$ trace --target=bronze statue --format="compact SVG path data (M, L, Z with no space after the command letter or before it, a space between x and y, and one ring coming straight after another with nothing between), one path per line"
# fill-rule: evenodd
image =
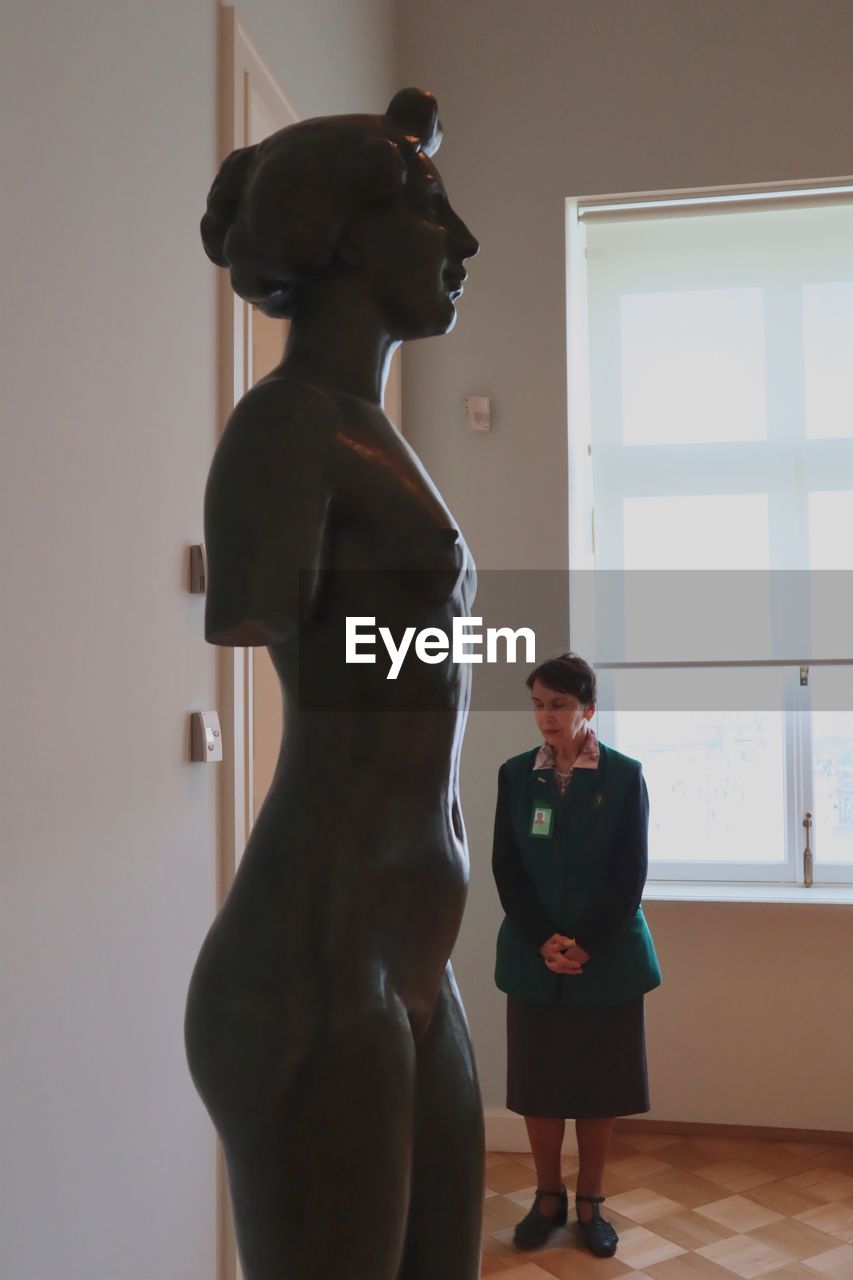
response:
M432 157L442 139L435 99L411 88L396 95L384 116L352 115L303 121L227 158L211 190L201 231L208 256L228 269L239 295L291 324L283 360L235 408L213 459L204 505L208 562L207 639L216 645L267 645L284 691L285 731L277 770L225 904L207 936L192 977L185 1032L191 1073L224 1144L244 1280L474 1280L478 1276L483 1150L482 1109L466 1021L449 962L466 895L467 853L458 792L459 757L469 694L467 667L409 659L392 682L383 663L346 665L342 641L346 617L374 617L379 625L451 628L453 617L470 614L476 575L462 536L426 471L381 410L389 359L401 341L449 332L475 239L450 205Z

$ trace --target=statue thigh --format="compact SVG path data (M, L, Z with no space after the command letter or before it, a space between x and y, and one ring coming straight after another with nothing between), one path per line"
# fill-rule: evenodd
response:
M405 1007L392 997L380 1007L361 1011L336 1028L328 1028L276 1097L267 1089L257 1090L237 1122L220 1131L225 1149L238 1246L245 1280L376 1280L397 1280L404 1242L409 1193L415 1049Z
M277 1099L260 1089L239 1122L223 1134L239 1250L245 1280L402 1280L478 1280L483 1181L483 1113L467 1025L449 965L428 1031L415 1046L404 1006L394 1001L356 1018L328 1038Z
M480 1092L467 1022L452 970L448 964L440 990L436 1011L425 1036L416 1047L415 1114L411 1201L405 1253L398 1280L479 1280L484 1174L484 1125Z

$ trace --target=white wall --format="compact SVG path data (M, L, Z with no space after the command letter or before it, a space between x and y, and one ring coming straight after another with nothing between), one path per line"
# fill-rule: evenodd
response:
M382 113L399 86L396 76L396 0L249 0L236 6L245 26L270 65L301 118L343 112Z
M0 958L2 1062L0 1273L4 1280L211 1280L215 1272L215 1191L213 1130L188 1078L182 1046L183 1003L191 966L215 908L215 771L186 763L186 714L214 703L215 658L202 639L202 600L184 593L184 547L202 535L201 498L215 436L214 269L202 254L197 225L215 168L216 7L212 0L148 0L143 4L14 0L4 5L0 33L4 159L0 227L3 260L2 407L2 753L0 815ZM243 17L301 114L383 109L394 88L390 0L246 0Z
M407 348L404 369L406 430L454 511L482 568L559 568L566 564L564 201L566 196L826 176L851 172L853 4L831 0L485 0L401 0L401 82L421 83L437 94L447 137L438 159L454 204L481 240L453 336ZM654 1118L852 1130L853 1048L841 1009L850 1007L850 913L842 908L658 904L648 908L665 968L665 986L648 1001ZM500 915L488 868L496 770L501 760L536 741L526 718L492 712L471 717L464 754L464 805L472 852L472 890L456 960L475 1039L487 1105L503 1104L503 1004L491 983L493 942ZM465 432L460 401L473 392L493 398L494 429L490 436Z

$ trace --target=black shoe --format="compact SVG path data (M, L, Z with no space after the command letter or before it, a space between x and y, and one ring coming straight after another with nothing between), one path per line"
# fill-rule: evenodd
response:
M576 1203L584 1202L593 1204L592 1216L589 1221L583 1222L578 1217L578 1224L585 1246L595 1257L609 1257L615 1254L618 1241L618 1236L611 1224L602 1218L598 1207L606 1197L575 1195Z
M545 1244L554 1230L566 1224L568 1215L568 1199L566 1189L563 1185L559 1191L537 1190L532 1207L526 1216L515 1228L513 1239L514 1243L519 1249L528 1250L538 1248ZM558 1196L559 1200L557 1208L552 1217L546 1217L538 1208L541 1199L547 1196Z

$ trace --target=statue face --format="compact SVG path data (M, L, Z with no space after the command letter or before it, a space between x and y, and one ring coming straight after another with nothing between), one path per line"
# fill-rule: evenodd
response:
M394 338L404 340L446 333L453 327L456 317L455 302L461 294L466 273L463 261L479 252L478 242L450 205L440 175L431 160L419 153L410 163L407 183L387 206L364 210L350 232L362 254L362 279Z

